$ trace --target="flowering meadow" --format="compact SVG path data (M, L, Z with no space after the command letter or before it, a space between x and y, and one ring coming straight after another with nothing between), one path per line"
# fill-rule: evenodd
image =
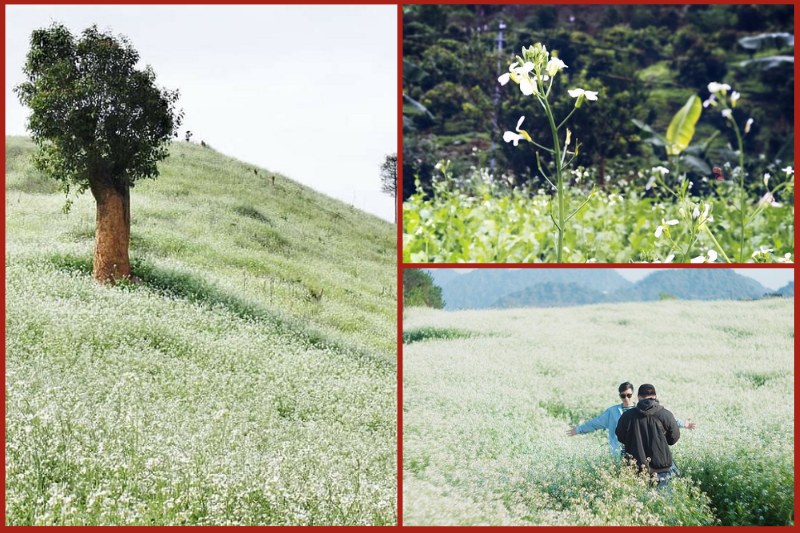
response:
M768 299L749 302L705 302L672 300L646 303L607 304L569 308L490 310L449 312L424 308L407 308L404 319L403 522L414 525L793 525L794 483L793 300ZM572 437L565 435L570 425L582 423L618 402L617 386L624 381L655 384L660 402L679 418L694 420L696 429L682 431L672 453L682 476L671 481L669 490L660 491L611 457L605 430Z
M278 174L275 180L215 151L188 143L176 143L157 180L137 185L132 194L132 269L141 282L102 286L91 280L95 204L89 194L75 198L69 214L63 213L65 198L29 163L33 145L26 139L7 137L6 354L6 524L11 525L363 525L396 523L396 316L394 231L391 225L314 192Z

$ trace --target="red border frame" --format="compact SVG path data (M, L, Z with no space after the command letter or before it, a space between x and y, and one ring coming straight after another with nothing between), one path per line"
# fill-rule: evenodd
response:
M458 0L441 1L423 0L415 2L399 0L372 0L368 4L397 5L398 21L397 77L398 157L397 229L397 473L397 511L398 525L391 528L406 527L402 525L403 509L402 456L402 405L403 397L402 312L403 308L402 285L402 276L404 268L651 268L675 268L679 265L637 264L504 264L402 263L402 6L412 4L492 4L501 2ZM88 0L69 1L65 0L38 1L33 0L4 0L0 21L2 25L3 47L5 51L6 5L122 5L129 4L152 5L217 5L222 3L217 0L171 1L161 2L157 0L117 1L104 2ZM559 2L535 1L519 3L544 4L687 4L794 4L791 0L766 1L762 0L749 1L737 0L728 2L716 0L709 1L647 0L592 0ZM305 2L281 2L253 0L239 0L227 5L284 4L301 3L311 5L358 4L358 2L342 2L334 0L321 0ZM734 264L735 268L790 268L795 271L794 264L783 267L772 265ZM2 194L2 218L3 248L5 252L6 211L4 186ZM730 268L732 265L714 264L710 265L682 265L678 268ZM310 527L309 530L369 529L365 527ZM5 476L3 476L0 503L5 513ZM5 283L0 289L3 298L0 311L5 318ZM3 455L5 455L5 417L3 417L2 430ZM795 105L794 124L800 123L800 109ZM5 372L3 372L1 393L5 407ZM1 75L5 85L5 54L3 54ZM136 529L149 530L158 526L144 527L126 526L126 530ZM5 123L5 92L0 115ZM5 137L0 159L5 165ZM67 531L81 531L81 526L63 528ZM795 154L800 147L800 141L795 137ZM4 280L6 272L5 263L0 267ZM795 36L800 25L795 15ZM795 242L797 242L798 229L795 223ZM5 363L5 343L1 351ZM2 331L5 339L5 320L3 320ZM795 494L799 483L795 475ZM795 85L795 99L798 100L798 89ZM795 80L797 77L798 67L795 61ZM795 425L794 436L797 441L798 431ZM795 47L795 58L799 54ZM797 356L795 343L795 362Z

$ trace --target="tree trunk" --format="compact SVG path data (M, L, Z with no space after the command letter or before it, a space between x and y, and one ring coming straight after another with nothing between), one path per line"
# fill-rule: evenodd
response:
M131 279L131 270L129 256L130 226L130 189L128 185L120 185L107 178L92 180L90 186L93 195L96 201L96 232L93 275L96 281L103 283L112 283L120 279Z

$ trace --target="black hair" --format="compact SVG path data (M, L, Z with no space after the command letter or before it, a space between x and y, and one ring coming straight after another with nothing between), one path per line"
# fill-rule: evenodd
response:
M634 390L634 387L632 383L628 382L623 382L625 383L620 384L618 390L619 393L622 393L628 390Z
M656 396L656 391L653 385L649 384L642 384L638 390L638 396L642 397L651 396Z

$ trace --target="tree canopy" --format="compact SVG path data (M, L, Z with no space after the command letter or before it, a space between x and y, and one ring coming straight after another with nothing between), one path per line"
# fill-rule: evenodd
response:
M152 178L158 175L157 162L168 156L167 145L181 123L182 113L175 109L179 91L161 90L155 84L155 73L149 66L137 70L139 55L127 39L99 31L96 26L88 27L78 39L63 25L54 24L48 28L35 30L31 37L31 46L24 69L27 79L15 88L21 102L32 110L28 125L33 139L40 147L37 165L51 177L62 181L67 189L76 184L80 192L85 191L92 181L102 177L121 185L132 186L140 178Z

